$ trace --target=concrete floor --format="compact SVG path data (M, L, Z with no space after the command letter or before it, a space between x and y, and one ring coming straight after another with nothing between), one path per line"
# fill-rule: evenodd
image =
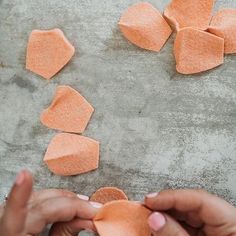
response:
M236 204L236 68L236 56L232 55L225 58L225 64L208 72L192 76L184 76L176 73L174 59L172 54L173 36L159 54L139 49L123 38L117 27L117 23L122 12L130 5L138 1L132 0L119 1L103 0L59 0L55 1L41 0L18 0L12 1L0 0L0 199L8 192L16 173L23 168L27 168L35 174L35 188L63 188L89 195L101 186L116 186L122 188L132 200L142 199L146 193L167 188L202 187ZM73 177L61 177L51 174L42 161L43 156L50 140L56 132L41 125L39 118L40 112L51 103L56 87L61 84L71 85L87 98L96 110L84 135L94 138L101 142L100 168L90 173ZM28 36L33 29L48 29L57 27L61 29L76 48L76 54L68 65L51 81L47 81L25 69L25 55ZM236 7L236 1L228 0L216 1L215 9L222 7ZM162 11L168 2L167 0L152 0L153 5Z

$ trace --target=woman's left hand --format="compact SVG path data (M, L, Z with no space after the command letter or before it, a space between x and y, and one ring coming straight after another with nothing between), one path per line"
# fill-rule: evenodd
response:
M27 171L21 171L17 176L16 180L5 204L1 206L0 213L0 235L15 236L36 235L42 232L47 224L54 224L49 234L52 236L71 236L76 235L84 229L92 231L96 231L95 230L92 220L100 206L99 204L89 203L91 202L79 199L77 195L69 191L52 189L39 191L40 192L32 192L33 182L31 174Z

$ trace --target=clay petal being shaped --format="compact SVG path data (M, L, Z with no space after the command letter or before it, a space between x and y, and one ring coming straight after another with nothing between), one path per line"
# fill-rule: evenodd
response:
M142 3L138 3L128 8L123 14L120 19L119 24L120 29L124 36L126 38L135 45L144 49L150 50L154 51L159 52L164 45L171 34L172 30L168 24L162 16L157 9L156 9L149 3L144 2Z
M27 50L26 63L26 69L27 69L45 78L46 79L50 79L56 74L67 64L74 54L75 50L74 48L64 35L60 29L55 29L51 30L33 30L30 35L28 42Z
M151 236L151 230L148 225L148 218L152 212L140 203L122 200L110 202L104 205L98 212L93 221L98 232L100 236L110 236L112 231L112 236Z

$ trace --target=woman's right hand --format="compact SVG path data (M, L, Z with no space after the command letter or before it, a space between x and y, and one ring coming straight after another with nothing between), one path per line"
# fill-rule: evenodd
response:
M149 225L153 231L153 236L236 236L236 208L231 205L222 199L208 193L202 190L166 190L159 193L150 194L146 196L145 201L146 206L153 211L148 220Z

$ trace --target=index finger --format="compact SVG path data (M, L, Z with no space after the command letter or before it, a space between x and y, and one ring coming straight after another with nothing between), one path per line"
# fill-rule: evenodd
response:
M40 232L47 224L58 222L67 222L73 220L74 218L78 218L86 220L90 220L94 218L98 210L91 203L87 201L81 200L76 197L60 197L56 198L51 198L44 201L32 207L29 211L26 223L26 227L31 234L36 234Z
M78 196L74 193L67 190L61 189L45 189L37 191L36 191L32 193L31 197L30 202L39 201L43 201L50 198L63 197L76 197Z
M8 233L8 235L16 235L23 232L24 231L24 227L27 214L27 209L28 201L30 197L32 191L33 183L33 179L31 175L28 171L24 170L19 173L9 195L3 215L2 222L2 227L3 231Z
M225 201L202 190L187 190L183 189L181 190L165 190L156 195L147 195L145 199L145 204L151 209L161 211L171 210L173 209L182 212L192 212L197 214L199 218L205 223L215 225L229 222L235 216L236 212L235 208Z

